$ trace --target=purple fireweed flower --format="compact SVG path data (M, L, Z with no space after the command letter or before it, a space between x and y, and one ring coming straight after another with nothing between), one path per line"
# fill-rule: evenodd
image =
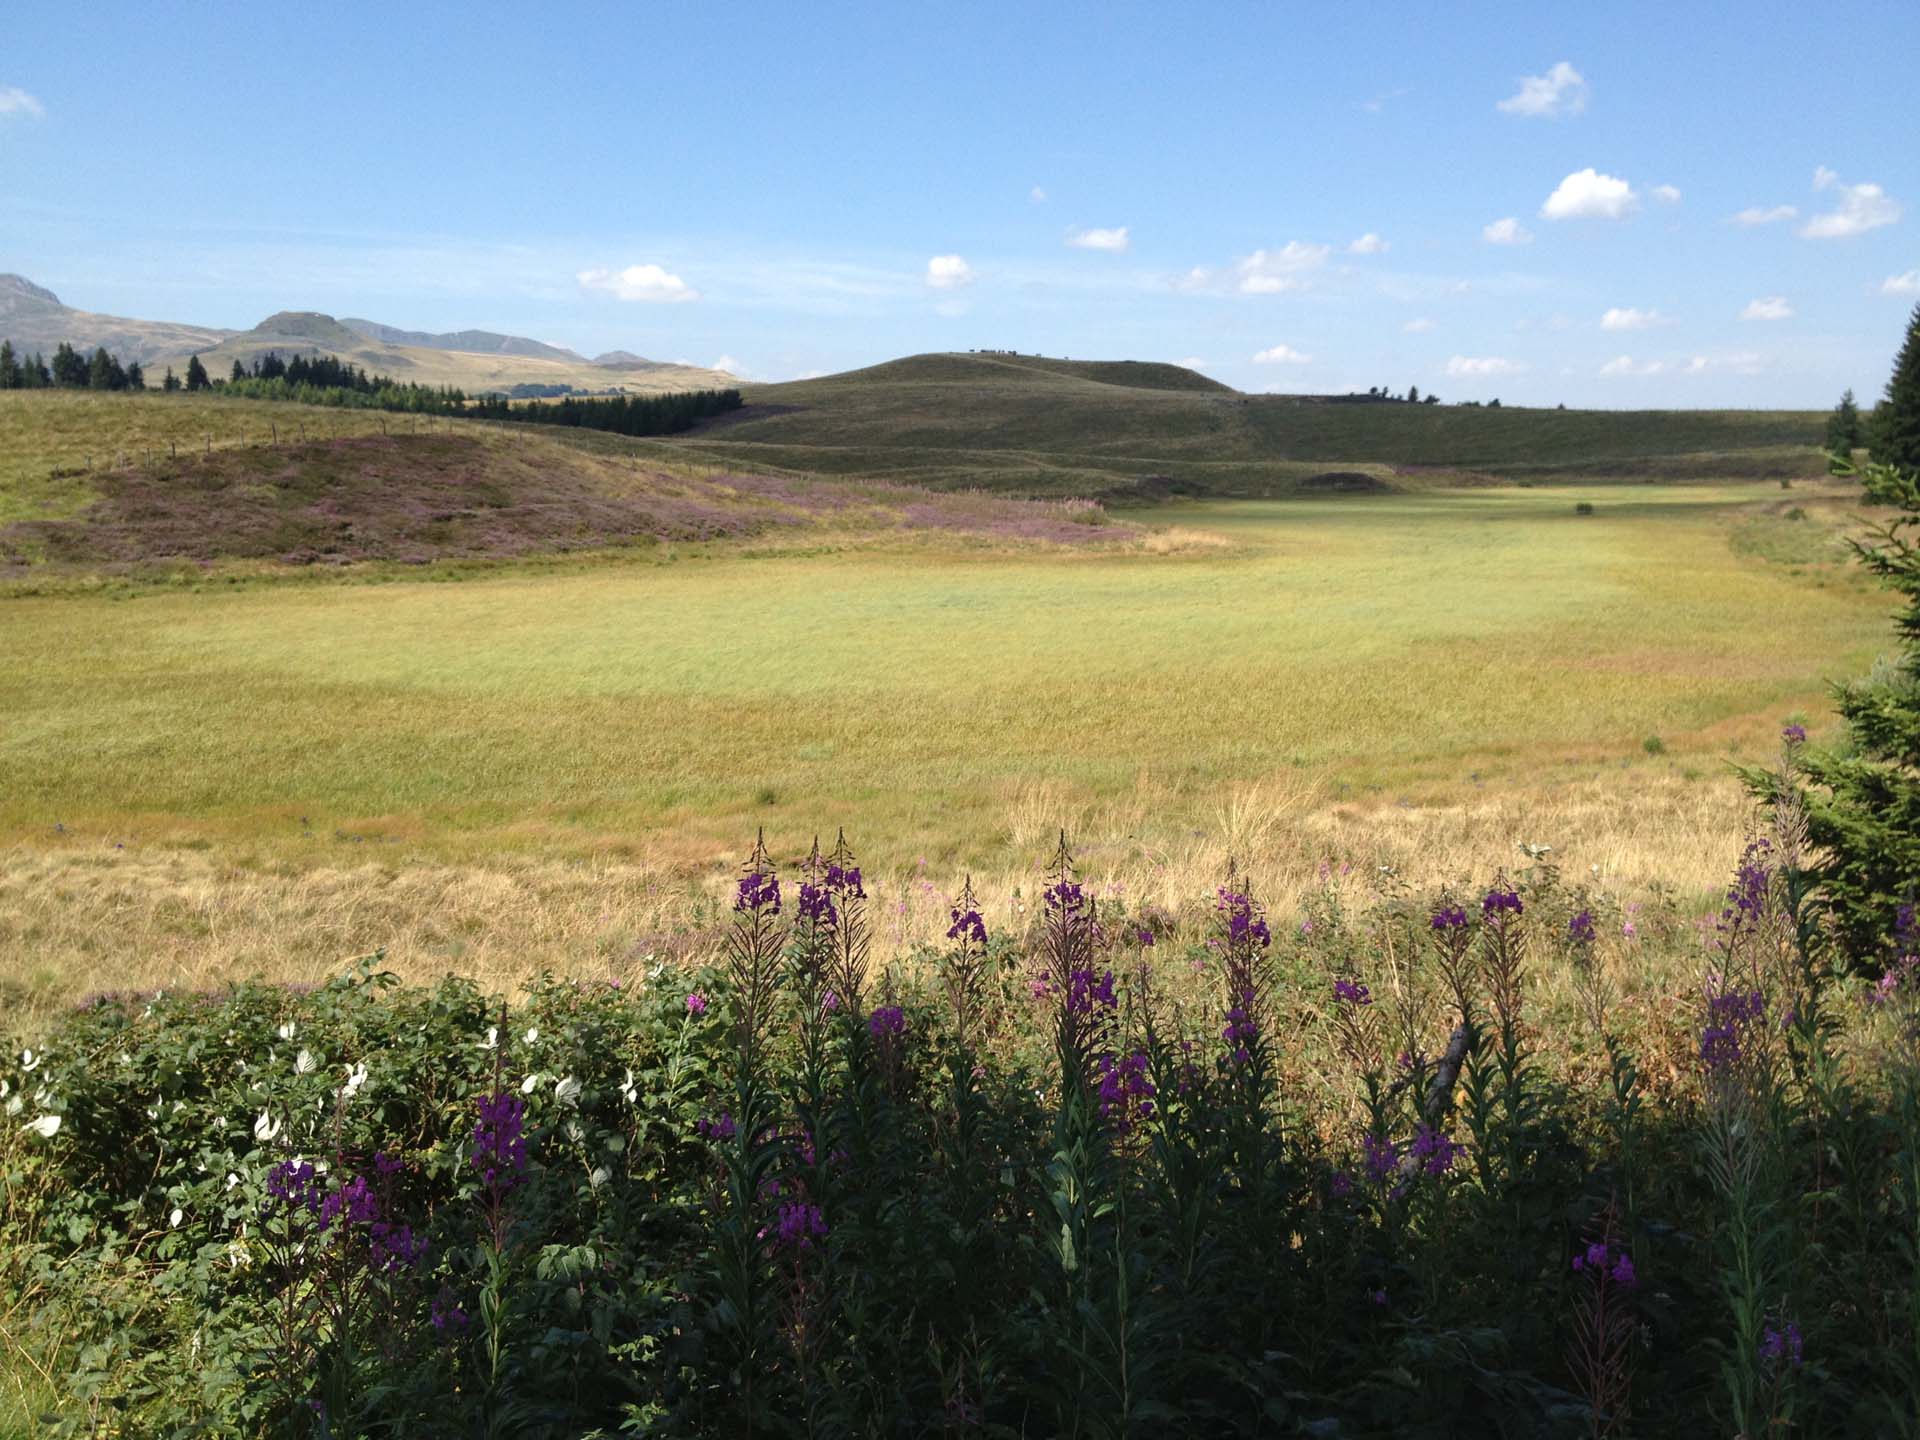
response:
M1249 943L1265 948L1271 944L1271 933L1267 923L1249 895L1223 888L1217 891L1216 910L1227 917L1227 938L1230 945Z
M830 929L837 928L839 921L839 912L834 903L832 894L827 887L803 881L798 892L798 908L801 919L820 928Z
M1916 906L1912 903L1904 903L1897 908L1894 933L1897 941L1904 942L1912 938L1920 921L1916 920Z
M946 938L964 943L970 942L985 945L987 941L987 932L980 911L973 909L962 911L956 907L950 911L951 924L946 934Z
M902 1006L884 1006L875 1009L870 1016L868 1024L870 1034L875 1040L887 1041L904 1034L906 1023Z
M430 1318L433 1328L442 1335L450 1337L463 1334L470 1323L470 1318L462 1305L444 1292L433 1300L430 1311Z
M1781 733L1783 741L1789 745L1796 745L1805 743L1807 739L1807 732L1804 726L1797 724L1791 724L1784 727Z
M1144 948L1149 948L1155 945L1156 941L1154 933L1149 929L1143 927L1136 930L1136 938L1139 945Z
M1433 912L1430 922L1430 929L1441 932L1465 928L1469 923L1467 913L1464 908L1457 906L1443 905Z
M1372 1002L1369 987L1348 978L1336 979L1333 990L1336 1001L1344 1002L1359 1007L1369 1006Z
M829 989L822 994L821 1001L821 1010L823 1014L833 1014L839 1009L840 1003L836 992Z
M1111 1011L1117 1008L1113 971L1109 968L1097 981L1092 969L1076 969L1070 973L1067 1007L1071 1014L1092 1014L1097 1009Z
M1803 1361L1803 1335L1794 1321L1786 1321L1782 1328L1769 1324L1764 1328L1759 1348L1760 1357L1775 1367L1785 1364L1788 1368L1799 1369Z
M811 1250L814 1239L824 1239L828 1232L824 1215L818 1206L803 1202L783 1203L778 1210L776 1237L779 1246L800 1251Z
M1771 842L1763 837L1753 840L1745 849L1734 881L1726 893L1727 904L1720 914L1717 928L1724 932L1759 922L1766 915L1773 872L1766 863L1772 849Z
M1624 1249L1617 1250L1605 1242L1589 1242L1583 1254L1576 1254L1572 1260L1572 1270L1592 1275L1596 1281L1610 1281L1620 1288L1629 1290L1637 1287L1637 1274L1631 1258Z
M380 1219L378 1200L365 1178L356 1176L345 1184L340 1190L329 1193L322 1203L319 1228L322 1233L326 1232L336 1220L343 1219L349 1224L373 1224Z
M1108 1053L1097 1060L1098 1113L1122 1134L1132 1128L1136 1118L1151 1118L1157 1089L1147 1077L1149 1057L1137 1051L1120 1059Z
M773 914L779 914L781 907L781 893L777 876L756 871L740 878L734 908L737 913L764 909Z
M1420 1124L1411 1145L1411 1154L1421 1162L1422 1169L1430 1176L1439 1177L1448 1171L1463 1148L1442 1131Z
M736 1125L729 1112L723 1112L719 1117L703 1117L696 1122L696 1131L703 1138L715 1141L730 1140L736 1133Z
M1328 1183L1328 1192L1331 1198L1342 1199L1350 1195L1353 1184L1351 1175L1346 1170L1340 1170L1333 1173Z
M1083 909L1085 903L1083 887L1075 881L1063 880L1044 891L1044 901L1046 909L1067 914L1076 914Z
M1482 914L1491 921L1509 913L1517 916L1523 913L1524 907L1518 894L1512 889L1496 885L1487 892L1482 902Z
M384 1221L374 1221L369 1228L370 1242L375 1268L387 1272L416 1268L425 1258L429 1249L429 1240L424 1236L415 1236L409 1226L391 1224Z
M1575 945L1589 945L1597 938L1594 919L1590 911L1583 909L1574 915L1569 922L1568 931L1569 938Z
M1385 1308L1389 1303L1388 1292L1383 1288L1378 1288L1370 1292L1369 1299L1374 1306Z
M525 1105L521 1095L503 1092L477 1099L478 1118L474 1134L470 1163L481 1172L483 1183L503 1191L511 1188L523 1178L527 1163L524 1130Z
M1743 1055L1742 1040L1745 1030L1764 1021L1765 999L1759 991L1709 993L1707 1017L1700 1037L1700 1058L1709 1071L1720 1072L1738 1063Z
M376 1172L383 1177L392 1177L404 1171L404 1162L397 1157L391 1156L383 1150L376 1153L374 1157Z
M1637 1276L1630 1256L1621 1252L1608 1272L1615 1284L1624 1289L1633 1289L1637 1284Z
M688 994L685 1000L686 1009L690 1015L697 1018L705 1015L709 1007L709 999L704 993L696 991Z
M1377 1184L1383 1183L1391 1177L1397 1168L1400 1156L1397 1144L1389 1138L1368 1134L1363 1137L1363 1162L1368 1178Z
M861 869L857 866L845 867L832 863L827 864L823 883L827 890L844 898L855 899L866 899Z
M1245 991L1238 998L1238 1002L1227 1011L1227 1025L1223 1028L1222 1037L1231 1050L1235 1063L1245 1064L1250 1058L1250 1047L1260 1034L1258 1022L1252 1016L1254 997L1253 991Z
M270 1196L281 1201L288 1211L304 1209L311 1215L319 1215L326 1198L325 1182L310 1162L285 1161L273 1168L268 1175L267 1189Z

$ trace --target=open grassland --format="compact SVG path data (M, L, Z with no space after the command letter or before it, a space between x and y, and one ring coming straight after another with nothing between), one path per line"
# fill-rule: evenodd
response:
M1328 468L1375 473L1406 490L1487 477L1562 479L1788 478L1822 474L1821 415L1795 412L1687 411L1620 412L1323 402L1292 397L1240 395L1179 367L1068 362L990 355L925 355L815 380L742 388L749 407L675 444L735 466L772 465L821 473L874 475L941 487L981 485L1027 493L1132 495L1157 493L1144 479L1158 476L1198 493L1259 497L1290 494Z
M1836 485L1473 490L1185 507L1156 518L1209 542L1103 551L966 546L936 537L905 545L693 549L664 563L419 583L12 600L0 630L0 843L10 844L0 916L0 972L32 994L69 993L103 979L291 970L388 942L416 969L612 966L697 913L702 882L762 823L785 854L843 824L870 854L975 869L1008 898L1059 825L1074 830L1091 865L1137 886L1213 873L1229 851L1264 865L1268 894L1287 895L1325 854L1436 876L1512 863L1528 840L1623 887L1710 887L1743 816L1725 761L1767 755L1783 719L1821 720L1827 681L1862 672L1886 643L1885 599L1836 558L1831 537L1852 493Z

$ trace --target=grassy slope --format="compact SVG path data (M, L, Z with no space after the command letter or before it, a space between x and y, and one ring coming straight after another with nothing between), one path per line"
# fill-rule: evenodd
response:
M1672 487L1654 490L1492 491L1189 509L1175 518L1227 533L1235 544L1206 552L1060 559L1016 554L797 553L556 576L506 576L455 586L328 587L142 598L129 606L62 598L11 601L0 634L0 842L48 834L56 823L98 838L206 837L223 843L286 843L316 832L392 836L439 854L600 845L613 836L721 850L763 818L779 826L851 823L870 843L976 854L1003 831L1008 796L1045 782L1080 800L1164 794L1153 824L1177 827L1208 815L1227 786L1291 773L1456 795L1478 775L1551 776L1562 763L1640 762L1643 737L1661 733L1675 754L1762 746L1789 709L1822 710L1824 681L1864 669L1884 637L1884 599L1843 571L1804 575L1730 544L1737 509L1777 489ZM1601 513L1575 518L1583 494Z
M1679 478L1818 474L1821 416L1796 412L1609 412L1314 403L1287 397L1242 396L1180 367L960 354L919 356L812 381L745 387L751 410L679 442L693 452L739 464L763 463L828 474L868 473L941 487L983 486L1039 493L1126 493L1142 475L1167 475L1209 494L1286 495L1319 470L1394 467L1564 478Z

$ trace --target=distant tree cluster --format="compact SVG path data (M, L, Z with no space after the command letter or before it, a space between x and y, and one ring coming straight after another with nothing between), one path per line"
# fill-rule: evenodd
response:
M702 420L742 407L743 401L737 388L720 391L680 392L646 396L628 396L588 399L565 398L556 404L536 403L516 405L501 397L486 397L476 401L467 413L482 418L593 429L631 436L663 435L685 431Z
M124 364L102 347L88 357L62 341L49 364L38 352L30 356L17 355L10 340L0 340L0 390L54 388L112 391L145 390L146 384L143 369L137 361Z
M1416 385L1410 385L1404 394L1394 394L1388 386L1370 387L1366 398L1380 401L1419 404L1440 404L1440 397L1432 393L1422 396Z

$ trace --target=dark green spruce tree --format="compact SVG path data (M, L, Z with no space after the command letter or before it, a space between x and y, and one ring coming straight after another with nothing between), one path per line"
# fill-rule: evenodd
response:
M1860 418L1852 389L1845 390L1837 406L1828 418L1826 434L1826 448L1828 452L1844 460L1850 460L1853 450L1863 443Z
M19 387L21 382L18 367L10 340L0 340L0 389L11 389Z
M1883 399L1874 412L1872 443L1872 453L1874 461L1911 472L1920 471L1920 304L1917 304L1910 319L1904 342L1898 356Z
M189 392L209 389L210 380L205 367L197 354L190 356L185 379L185 387Z

